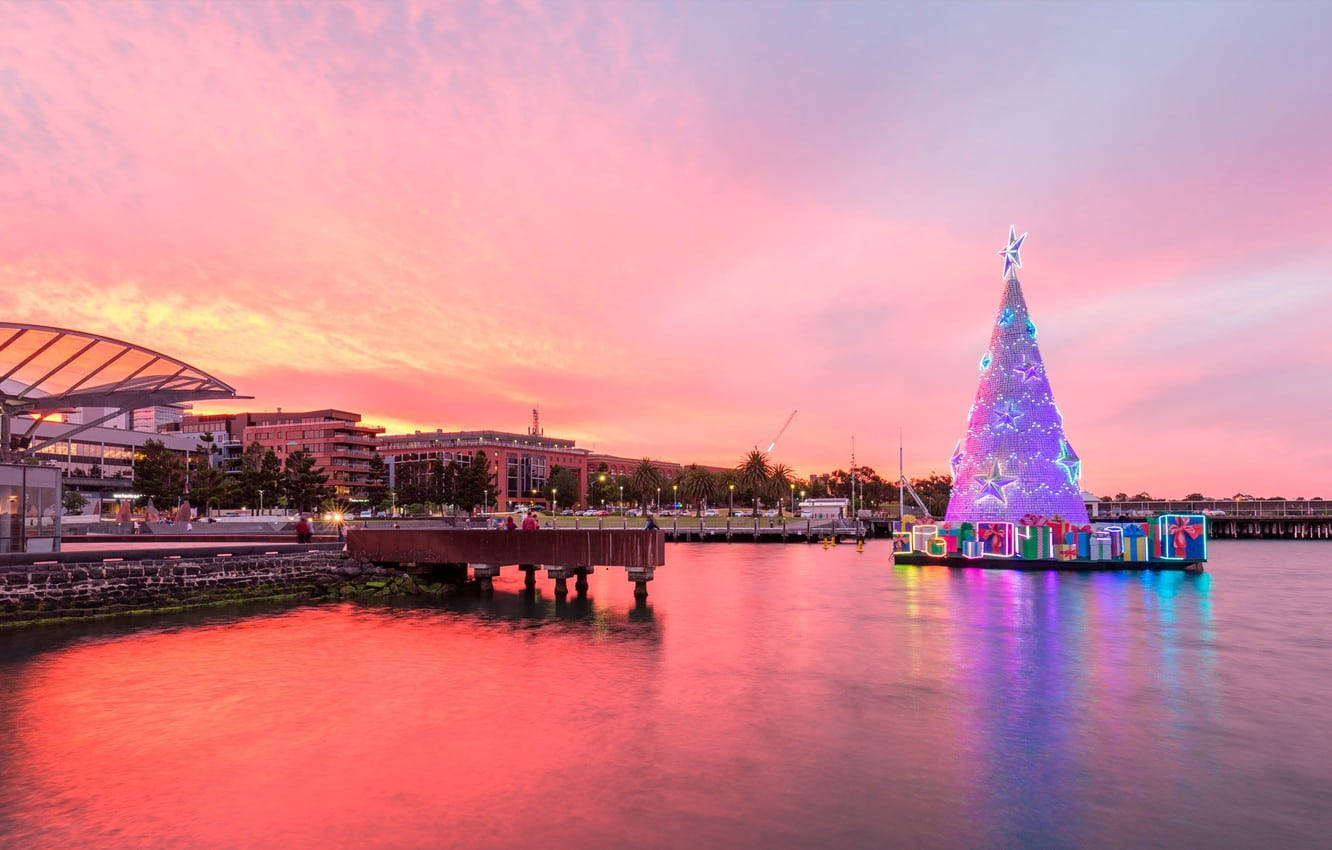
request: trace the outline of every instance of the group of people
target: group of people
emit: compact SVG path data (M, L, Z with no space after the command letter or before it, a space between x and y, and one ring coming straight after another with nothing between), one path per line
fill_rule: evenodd
M520 526L515 521L512 515L508 515L501 522L497 517L493 520L492 527L502 530L518 530ZM529 512L525 516L521 524L521 530L529 531L540 529L540 523L535 514ZM644 530L657 530L659 527L650 514L646 516ZM550 528L555 528L554 521L552 520Z

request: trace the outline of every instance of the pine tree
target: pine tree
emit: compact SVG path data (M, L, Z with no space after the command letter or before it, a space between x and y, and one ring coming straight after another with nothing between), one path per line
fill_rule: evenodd
M298 450L290 453L286 458L283 488L289 504L302 511L309 510L331 496L331 488L327 487L328 476L314 467L315 459L304 451Z
M989 348L980 361L981 378L969 416L967 433L957 444L952 455L953 487L946 515L948 521L1016 521L1029 514L1050 518L1056 516L1077 524L1087 523L1087 512L1079 491L1080 461L1064 435L1062 416L1055 403L1036 339L1038 330L1032 321L1014 268L1021 268L1018 251L1026 234L1016 238L1011 228L1009 245L999 252L1005 256L1005 290L996 317Z
M366 487L367 502L373 510L382 510L388 507L391 501L389 494L386 464L382 456L375 454L370 460L367 474Z
M487 504L493 507L497 502L497 494L494 488L487 458L484 451L477 451L468 466L460 472L457 496L458 508L469 511L475 507Z
M159 440L147 439L135 457L134 472L135 489L145 498L160 508L164 506L173 507L183 494L185 478L185 462L183 458L170 450Z

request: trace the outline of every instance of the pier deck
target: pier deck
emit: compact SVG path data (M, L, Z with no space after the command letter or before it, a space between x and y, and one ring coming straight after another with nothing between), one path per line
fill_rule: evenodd
M504 566L516 565L526 573L526 587L535 588L535 572L543 567L554 581L557 596L567 592L566 579L575 576L578 591L587 590L586 576L598 566L622 566L635 586L635 596L646 597L646 582L653 580L655 568L665 565L665 533L660 530L625 529L603 530L544 529L527 531L436 529L348 529L346 546L350 557L377 564L427 568L448 565L469 565L482 590L488 590Z

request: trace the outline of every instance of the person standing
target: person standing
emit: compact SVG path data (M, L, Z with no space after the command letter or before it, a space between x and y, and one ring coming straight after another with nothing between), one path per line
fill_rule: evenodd
M312 526L303 513L298 518L295 528L298 543L308 543L312 542Z
M528 513L522 523L522 529L526 531L539 530L539 523L534 514Z

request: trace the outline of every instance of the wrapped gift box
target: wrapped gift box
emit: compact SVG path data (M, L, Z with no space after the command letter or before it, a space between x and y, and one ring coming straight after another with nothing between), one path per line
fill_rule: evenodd
M947 554L945 538L936 535L927 542L927 554L931 556L943 556Z
M1206 519L1203 515L1181 514L1164 514L1156 518L1156 536L1162 560L1180 560L1201 561L1206 560Z
M1111 538L1109 534L1103 531L1098 531L1091 536L1090 547L1091 558L1098 561L1111 560L1112 556Z
M958 533L959 541L976 540L976 535L974 523L969 522L963 522L959 524Z
M966 539L961 542L961 553L963 557L973 559L979 559L982 555L979 541L974 539Z
M1077 557L1088 560L1091 556L1091 539L1092 535L1089 527L1068 532L1066 536L1066 542L1070 542L1076 545L1077 551Z
M1008 522L980 522L976 524L977 530L977 535L983 555L995 557L1012 557L1015 552L1015 536L1013 523Z
M1122 527L1123 535L1123 556L1124 561L1143 562L1150 560L1150 545L1151 537L1145 526L1138 524L1130 524Z
M1108 526L1101 530L1108 535L1110 540L1110 557L1114 559L1120 559L1123 554L1123 544L1124 538L1122 526Z
M1018 554L1024 559L1034 560L1039 559L1050 559L1054 557L1054 544L1053 529L1046 525L1032 526L1021 525L1017 527L1018 546Z
M929 540L937 535L937 527L933 525L916 525L911 528L912 551L926 554Z
M1064 561L1072 561L1077 559L1077 548L1075 543L1060 543L1055 546L1056 555L1059 560Z
M960 541L958 528L949 523L943 523L938 525L938 536L944 540L944 544L946 548L946 552L950 554L958 552Z

